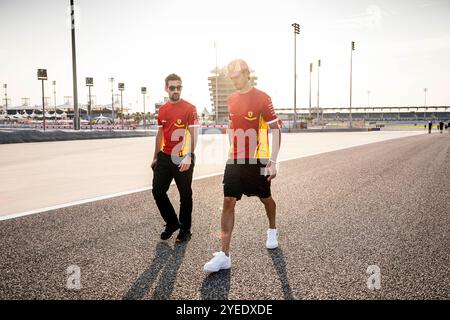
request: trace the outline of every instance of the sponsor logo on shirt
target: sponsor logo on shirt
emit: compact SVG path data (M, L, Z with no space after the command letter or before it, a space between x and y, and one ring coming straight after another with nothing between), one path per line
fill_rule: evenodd
M183 124L181 119L177 119L176 123L174 125L179 128L184 127L184 124Z
M249 111L246 117L243 117L247 120L252 121L258 119L255 117L253 117L253 112Z

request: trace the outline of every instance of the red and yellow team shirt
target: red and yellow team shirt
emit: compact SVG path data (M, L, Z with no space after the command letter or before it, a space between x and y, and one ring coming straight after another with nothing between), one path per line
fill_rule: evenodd
M199 127L197 114L195 106L182 99L176 103L172 103L169 101L161 107L158 113L158 128L163 128L163 137L161 150L168 155L172 155L172 151L175 156L185 156L189 150L191 136L190 138L189 127Z
M231 143L229 155L229 159L248 159L252 158L257 159L269 159L270 155L268 133L269 125L276 122L280 128L281 122L275 113L271 99L266 93L253 87L249 92L243 94L236 92L228 98L228 106L231 135Z

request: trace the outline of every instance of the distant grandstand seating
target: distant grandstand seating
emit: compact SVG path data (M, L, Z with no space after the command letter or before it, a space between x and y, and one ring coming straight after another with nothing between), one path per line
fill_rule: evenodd
M402 106L400 107L356 107L352 108L352 120L379 121L404 121L415 122L424 121L428 122L430 120L436 121L441 120L445 122L450 121L450 106ZM349 118L349 108L326 107L324 108L320 108L320 118L322 118L326 121L347 121ZM293 109L276 109L277 113L284 119L293 119ZM300 118L307 118L309 115L309 108L297 108L297 113Z

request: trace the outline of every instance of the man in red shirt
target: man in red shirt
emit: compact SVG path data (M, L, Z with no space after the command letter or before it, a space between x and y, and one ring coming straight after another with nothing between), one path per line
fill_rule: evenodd
M222 251L215 253L213 258L203 267L205 272L216 272L222 269L227 269L231 268L230 249L231 234L234 224L234 211L236 203L243 195L250 196L257 196L264 205L269 222L266 245L267 249L274 249L278 247L277 231L275 222L276 210L276 205L271 195L270 184L277 174L277 158L281 141L280 122L275 113L270 97L265 93L255 88L250 85L250 71L247 64L244 60L239 59L231 61L228 67L228 75L232 81L237 91L228 98L229 124L230 151L223 178L224 199L221 223L221 229ZM268 133L269 127L272 132L272 153L270 155Z
M174 232L180 229L176 241L180 242L189 240L191 236L192 209L193 205L191 188L195 157L194 152L198 135L198 120L195 106L181 98L182 82L180 77L175 74L171 74L165 78L165 90L169 96L169 101L160 108L158 114L158 131L156 136L154 157L151 166L154 172L152 193L161 215L166 223L165 228L160 237L163 241L170 238ZM179 220L167 195L168 188L174 178L180 195L180 207Z

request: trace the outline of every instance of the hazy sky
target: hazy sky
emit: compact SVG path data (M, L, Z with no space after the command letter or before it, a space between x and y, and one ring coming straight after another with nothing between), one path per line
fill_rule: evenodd
M320 106L349 106L349 92L350 42L356 41L356 49L353 53L353 106L366 106L370 89L370 104L378 106L424 105L424 87L428 88L427 105L450 105L450 1L446 0L305 0L282 0L278 1L258 0L128 0L77 0L77 56L79 103L86 103L87 91L83 80L88 76L94 77L93 93L99 103L110 103L110 76L116 79L115 92L119 81L125 83L124 104L142 111L141 86L147 86L149 93L147 106L164 98L164 77L173 71L182 77L184 86L183 97L196 105L198 109L211 108L207 78L215 65L214 41L217 42L219 67L225 65L233 58L244 58L259 78L258 87L272 96L276 108L293 107L293 21L301 25L301 33L297 38L297 107L307 107L309 102L309 63L314 62L312 85L313 107L316 103L317 87L317 59L323 60L320 72ZM47 68L49 79L46 83L46 96L52 96L51 80L56 80L58 105L63 102L63 96L72 96L72 75L69 0L0 0L0 84L7 83L12 106L20 104L22 97L31 97L31 104L40 104L41 86L36 75L37 68ZM3 84L0 88L3 99Z

